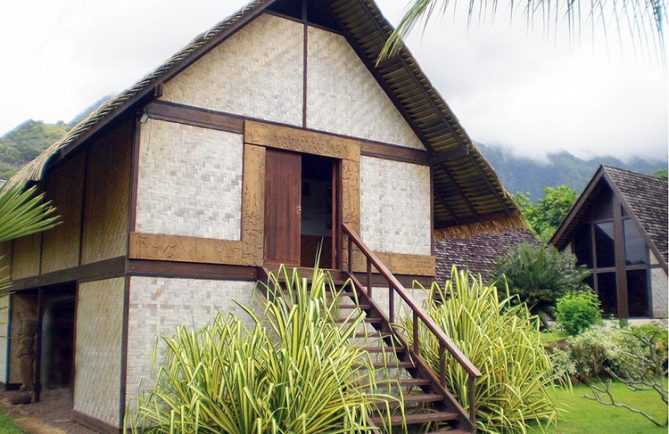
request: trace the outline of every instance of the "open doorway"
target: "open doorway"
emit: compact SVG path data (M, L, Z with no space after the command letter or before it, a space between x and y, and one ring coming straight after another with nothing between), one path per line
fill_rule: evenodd
M39 402L43 391L53 391L49 395L56 400L71 403L73 379L76 283L69 283L55 286L23 290L12 295L10 369L10 381L19 386L24 394L33 392L32 400ZM26 402L21 398L19 402Z
M300 265L304 267L314 267L318 249L322 245L319 265L324 268L334 268L333 246L336 224L336 186L334 180L335 165L336 161L330 158L308 154L302 154L301 188L301 206Z

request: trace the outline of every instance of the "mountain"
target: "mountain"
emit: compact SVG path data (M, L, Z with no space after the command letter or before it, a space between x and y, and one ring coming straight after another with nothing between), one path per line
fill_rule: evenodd
M45 123L41 121L27 120L12 130L0 137L0 179L7 179L19 168L37 156L41 151L61 137L70 129L70 125L60 122L53 124Z
M19 168L37 156L45 148L60 138L82 119L112 96L104 96L78 114L68 124L62 121L52 124L34 120L27 120L12 130L0 137L0 180L7 180Z
M541 162L520 156L515 156L506 148L477 143L477 147L496 171L507 191L511 193L522 192L529 192L531 200L538 200L543 194L543 187L564 184L568 185L580 193L594 174L599 165L603 164L622 168L646 174L652 174L659 168L667 168L667 162L659 160L647 160L636 158L628 162L624 162L614 157L608 156L584 160L564 151L547 155L548 162Z

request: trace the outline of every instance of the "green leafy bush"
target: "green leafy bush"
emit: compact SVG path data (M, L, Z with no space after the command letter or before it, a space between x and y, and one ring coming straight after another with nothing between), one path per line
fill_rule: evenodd
M545 327L546 323L545 315L552 316L556 300L568 292L589 289L584 280L590 273L585 267L577 266L575 256L567 252L560 252L552 246L537 246L527 243L523 243L511 250L504 256L497 260L495 276L498 281L506 280L512 294L517 294L522 302L526 303L532 314L539 315Z
M426 311L483 374L476 382L476 404L478 429L485 432L525 431L529 421L547 424L555 420L558 412L548 393L555 385L558 379L554 373L551 361L541 342L537 317L532 316L524 304L515 303L507 291L500 295L496 286L488 286L464 271L459 272L454 268L450 278L442 288L436 282L432 285ZM467 374L453 357L447 357L446 387L457 397L459 403L468 403ZM439 347L437 341L425 327L419 327L420 352L438 373ZM405 318L402 323L405 328L408 340L412 341L412 318Z
M557 301L555 313L556 319L564 331L570 335L575 336L597 324L602 324L602 320L600 302L598 297L593 291L585 291L573 292L567 293Z
M291 276L285 271L282 285L274 275L263 315L259 318L249 309L245 309L255 322L254 327L245 327L237 317L218 314L211 325L196 329L180 326L175 336L162 338L167 348L152 387L140 394L132 421L127 421L133 432L152 433L285 433L372 432L367 421L379 400L393 399L376 393L375 371L368 354L348 341L362 321L359 313L353 313L343 326L331 322L336 303L325 296L335 289L331 280L321 270L316 270L311 285L294 271Z
M641 374L636 355L644 352L637 339L632 338L627 330L617 327L610 328L596 327L588 330L577 336L570 339L569 344L570 357L574 364L578 377L583 381L589 383L594 379L606 377L607 368L619 376L632 378L637 377Z

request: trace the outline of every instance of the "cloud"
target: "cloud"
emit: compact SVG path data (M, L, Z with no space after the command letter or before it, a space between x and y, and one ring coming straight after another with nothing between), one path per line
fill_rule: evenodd
M516 154L542 160L547 153L565 150L582 157L610 155L626 160L634 156L667 158L667 90L666 71L628 50L622 57L618 50L586 41L576 44L563 31L556 38L544 36L541 31L527 31L523 22L517 21L511 27L505 17L494 23L475 23L467 28L462 6L458 16L435 17L423 36L416 30L407 43L432 81L475 141L503 144ZM5 41L4 58L13 60L0 70L0 135L29 117L49 121L68 120L102 95L118 92L132 84L200 33L240 7L245 1L202 0L197 2L145 0L141 2L122 0L104 4L80 0L32 1L7 3L0 19L0 40ZM384 0L379 2L386 16L396 23L403 2ZM608 45L618 44L614 38Z

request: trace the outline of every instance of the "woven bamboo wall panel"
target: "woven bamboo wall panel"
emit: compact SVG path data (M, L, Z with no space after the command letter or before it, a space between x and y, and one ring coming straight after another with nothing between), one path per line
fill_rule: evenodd
M250 306L255 306L252 297L254 286L253 282L182 279L149 277L131 277L128 336L127 381L127 399L132 399L137 396L140 379L149 380L153 373L150 361L156 338L161 335L172 336L179 325L184 324L197 327L211 322L218 311L238 315L248 326L252 325L250 318L234 301ZM159 353L165 348L160 346Z
M306 124L308 128L420 149L424 149L422 144L384 91L342 35L311 27L308 32L307 99L307 117Z
M74 410L103 421L113 426L119 427L119 412L123 315L123 301L125 278L119 277L98 281L81 283L78 288L77 297L74 395Z
M13 280L39 275L40 248L41 234L35 234L13 240L11 272Z
M650 271L652 294L652 314L654 318L666 318L668 314L668 296L667 292L668 282L667 273L661 268L655 268Z
M41 270L42 274L78 265L79 255L84 168L85 162L85 154L81 153L58 167L48 175L45 182L47 198L53 201L63 222L54 228L44 233L43 238L42 266Z
M432 225L430 211L430 167L369 157L361 157L360 170L361 235L364 242L375 251L420 255L431 255Z
M141 135L138 184L136 231L144 233L161 234L231 240L239 240L241 229L243 141L242 135L157 120L150 120L141 126Z
M293 21L269 15L261 15L175 77L165 84L162 99L195 106L294 125L302 125L303 73L303 26Z
M124 255L127 249L128 209L132 145L134 126L134 120L128 120L112 130L92 145L88 151L88 163L86 171L86 187L82 252L82 265Z

